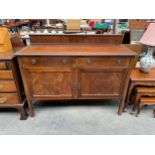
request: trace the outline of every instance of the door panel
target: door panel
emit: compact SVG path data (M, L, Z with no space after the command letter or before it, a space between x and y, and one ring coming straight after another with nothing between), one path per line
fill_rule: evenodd
M122 70L113 70L112 72L112 69L106 70L99 70L95 69L97 70L81 70L80 75L80 85L81 85L79 94L81 98L82 97L111 97L109 96L115 97L119 97L121 93L121 87L123 83L123 79L124 75L125 72Z
M34 97L50 98L55 99L68 98L72 98L73 94L73 85L74 75L72 71L72 70L56 70L51 69L51 70L44 68L45 69L41 71L33 69L32 71L27 69L25 73L26 73L27 80L30 91L31 96Z

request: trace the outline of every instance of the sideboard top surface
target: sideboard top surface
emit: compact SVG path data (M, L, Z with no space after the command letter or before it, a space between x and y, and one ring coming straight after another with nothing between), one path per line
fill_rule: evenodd
M66 45L62 44L56 45L32 45L24 48L15 53L15 55L20 56L134 56L137 54L123 45L101 45L89 44L85 45L67 44Z

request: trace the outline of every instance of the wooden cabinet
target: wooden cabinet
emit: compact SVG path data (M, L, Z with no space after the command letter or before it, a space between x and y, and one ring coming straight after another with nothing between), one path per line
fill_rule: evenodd
M0 108L14 108L18 110L19 111L21 116L20 117L21 120L25 120L26 118L26 116L24 108L25 98L24 89L22 83L20 74L17 62L17 59L14 57L13 52L1 52L0 55Z
M132 66L134 63L134 59L135 53L128 49L123 46L109 45L56 45L40 46L42 45L34 45L26 48L16 53L21 71L28 102L30 114L32 117L34 114L32 103L33 100L53 100L57 99L61 100L68 99L120 99L121 103L119 109L119 114L121 114L124 104L129 77Z

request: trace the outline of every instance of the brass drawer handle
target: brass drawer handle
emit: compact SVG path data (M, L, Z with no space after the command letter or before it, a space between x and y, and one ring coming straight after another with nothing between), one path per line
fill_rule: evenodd
M92 64L92 62L89 58L87 61L86 59L86 64Z
M34 65L38 62L37 61L36 59L32 59L31 61L32 65Z
M3 97L1 98L0 99L0 104L2 104L6 103L7 99L8 98Z
M4 88L4 86L2 85L0 85L0 90Z
M117 59L117 64L121 65L122 64L122 60L121 59Z
M68 63L67 59L62 59L61 62L63 65L67 65Z

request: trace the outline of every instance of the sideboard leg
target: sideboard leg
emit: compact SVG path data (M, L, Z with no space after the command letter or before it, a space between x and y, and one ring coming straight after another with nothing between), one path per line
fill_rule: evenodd
M131 82L128 90L127 93L125 105L123 111L126 111L128 106L130 102L132 91L135 85L133 82Z
M29 112L30 117L34 117L35 116L33 107L32 102L31 100L26 101L28 102L28 106Z
M153 111L154 119L155 117L155 108Z
M120 101L118 112L118 115L121 115L122 114L125 102L124 98L123 100L122 98Z

